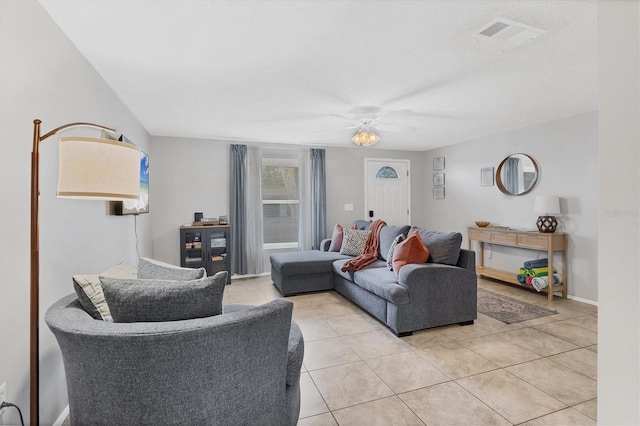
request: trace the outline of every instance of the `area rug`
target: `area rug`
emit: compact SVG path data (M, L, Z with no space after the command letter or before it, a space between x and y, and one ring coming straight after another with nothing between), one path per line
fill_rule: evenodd
M508 324L520 322L552 315L557 313L557 311L551 310L518 300L480 288L478 290L477 311Z

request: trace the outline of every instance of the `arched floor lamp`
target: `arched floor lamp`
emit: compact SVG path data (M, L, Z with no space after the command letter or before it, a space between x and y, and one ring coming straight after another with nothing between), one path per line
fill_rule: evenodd
M139 198L140 149L134 145L113 140L82 137L59 138L59 168L57 196L64 197L106 200L135 200ZM101 125L80 122L63 125L41 136L40 131L41 120L35 119L34 123L32 156L31 161L31 231L30 282L30 424L39 425L39 229L38 225L39 209L39 144L46 139L65 130L78 127L91 128L112 133L116 130Z

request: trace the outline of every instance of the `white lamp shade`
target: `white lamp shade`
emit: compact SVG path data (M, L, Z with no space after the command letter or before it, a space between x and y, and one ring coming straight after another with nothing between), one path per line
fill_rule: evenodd
M355 144L363 146L369 146L373 145L379 141L380 137L376 133L363 130L357 133L353 136L352 140Z
M61 197L86 198L104 200L137 200L140 192L140 151L137 146L130 144L112 140L81 137L59 138L59 169L57 195Z
M559 197L555 196L537 196L535 200L534 207L534 212L538 213L555 214L561 214L560 206Z

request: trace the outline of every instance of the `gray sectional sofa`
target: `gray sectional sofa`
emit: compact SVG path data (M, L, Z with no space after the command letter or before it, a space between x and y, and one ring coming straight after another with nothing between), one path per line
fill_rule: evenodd
M475 252L461 248L462 237L460 233L437 232L408 226L383 226L380 231L379 260L356 272L342 272L341 267L353 257L327 251L331 240L322 241L321 250L298 251L271 255L271 277L275 285L284 296L323 290L334 289L385 324L397 335L408 335L417 330L451 324L472 324L477 317L477 278L475 270ZM431 253L426 263L404 265L398 275L387 269L387 254L395 237L400 234L410 235L416 230ZM366 229L371 222L355 221L356 226L360 229Z

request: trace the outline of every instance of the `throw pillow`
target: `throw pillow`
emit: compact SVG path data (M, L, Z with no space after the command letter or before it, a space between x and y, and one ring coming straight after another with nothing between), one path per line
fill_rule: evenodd
M227 271L221 271L214 275L197 280L180 281L174 280L140 279L127 279L104 277L100 277L105 299L108 304L114 323L174 321L207 317L222 314L222 300L227 278Z
M410 228L410 225L399 226L385 225L380 229L379 234L379 252L381 260L388 260L388 256L392 242L398 235L402 234L406 237Z
M196 269L192 268L184 268L176 266L170 264L147 258L140 258L138 264L137 278L142 279L151 279L174 280L184 281L200 279L206 276L206 272L205 268L200 268Z
M404 234L399 234L401 235L396 236L392 242L387 254L387 260L386 258L387 268L390 271L394 270L393 269L393 260L395 247L396 247L398 243L402 242L405 238Z
M92 275L77 275L73 276L73 286L79 301L84 310L95 319L101 319L105 321L111 322L112 318L107 304L104 298L103 290L99 279L99 275L94 274ZM135 266L123 262L106 270L100 275L117 278L136 278L136 270Z
M459 257L462 240L462 234L458 232L447 232L431 231L417 227L411 227L410 233L418 231L423 242L429 249L430 255L428 262L439 263L451 265L456 265L458 261Z
M331 242L328 251L331 252L340 252L341 247L343 239L344 229L340 224L336 224L334 228L333 233L331 238Z
M401 269L401 268L407 264L414 263L425 263L429 256L429 250L422 241L418 232L414 232L406 239L396 245L393 255L393 269L397 277Z
M353 256L358 256L363 254L368 236L369 238L370 231L366 230L362 230L344 229L344 233L340 254L348 255Z

